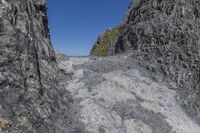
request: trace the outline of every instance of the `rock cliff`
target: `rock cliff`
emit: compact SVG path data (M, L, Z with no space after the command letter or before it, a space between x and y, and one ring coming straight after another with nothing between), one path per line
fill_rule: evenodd
M51 133L67 131L71 128L67 127L72 123L70 117L70 107L73 102L68 92L60 84L58 77L59 70L57 66L55 54L50 42L50 39L48 25L48 21L46 13L47 8L45 0L0 0L0 131L16 133L22 132L26 133L30 132L45 133Z
M115 41L114 45L111 46L110 50L110 54L128 53L132 53L132 58L137 61L143 66L147 68L153 75L157 75L159 73L164 75L165 79L168 82L174 81L176 84L171 84L171 88L178 90L181 95L180 98L177 98L180 103L187 113L200 124L200 55L200 1L198 0L135 0L131 6L119 30L117 39Z
M50 40L48 25L48 21L46 13L47 7L45 0L0 0L0 132L7 133L107 133L198 133L200 130L200 116L199 83L200 70L199 66L200 24L200 11L199 13L200 2L196 0L136 0L131 6L121 26L116 30L111 29L101 36L95 49L101 50L93 50L100 55L127 53L108 57L68 57L54 52Z

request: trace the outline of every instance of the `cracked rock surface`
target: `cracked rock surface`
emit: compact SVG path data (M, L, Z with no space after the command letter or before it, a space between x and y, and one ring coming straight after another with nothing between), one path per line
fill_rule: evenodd
M173 29L174 25L171 25L172 32L176 31L181 32L187 30L189 34L176 34L175 39L182 38L181 43L174 42L169 46L156 48L148 44L151 29L137 34L140 37L144 37L145 45L150 46L142 49L141 56L137 56L139 60L132 60L137 55L131 54L101 58L91 57L67 57L55 53L51 45L46 12L47 8L45 0L0 0L0 132L5 133L199 133L200 129L199 123L199 83L199 70L198 54L199 30L199 8L190 12L189 7L182 11L184 3L193 7L194 5L199 6L199 2L194 0L175 0L175 2L168 0L163 1L161 0L138 0L135 6L130 8L130 12L136 18L144 17L145 23L137 27L141 30L143 26L152 26L150 21L146 21L148 15L143 15L137 7L142 7L143 13L149 8L148 3L153 1L154 6L168 7L170 2L175 5L178 3L178 7L172 10L176 13L185 13L183 16L190 28L184 26ZM174 71L175 77L181 84L177 84L177 80L165 82L161 80L163 75L159 75L160 70L145 64L146 63L158 67L162 66L162 70L167 74ZM154 56L155 51L165 49L180 50L182 54L172 52L170 57L178 60L172 60L167 58L157 58L160 56ZM135 41L129 28L133 29L138 28L132 25L132 17L129 18L124 30L128 30L129 40ZM150 61L149 57L161 63L171 63L170 72L166 70L164 66ZM168 39L155 35L156 39L161 40L156 44L165 43ZM195 89L187 89L187 85L193 85L194 82ZM157 32L162 33L160 28L156 25L158 29L154 28ZM178 85L182 85L182 90L175 89ZM141 65L148 67L150 71L146 71ZM168 12L168 10L161 10L163 13ZM120 45L115 52L120 51ZM182 44L187 44L191 44L186 47ZM186 14L193 12L192 16ZM121 52L127 52L124 48ZM166 16L161 15L163 20ZM185 51L190 52L185 55ZM124 35L126 32L120 32ZM193 20L189 19L193 16ZM177 46L172 44L177 43ZM162 51L159 53L166 53ZM142 45L143 43L137 43Z
M142 69L133 63L129 63L130 56L118 56L102 58L88 57L66 57L59 55L58 57L59 67L66 75L68 82L65 86L72 95L77 106L76 110L77 110L76 116L77 120L81 123L84 130L77 129L77 132L100 133L198 133L200 130L200 126L193 121L190 117L186 115L177 101L178 93L168 88L166 84L155 81Z
M41 133L70 132L71 124L75 125L71 118L71 105L73 101L69 93L60 84L55 54L50 42L46 12L47 9L45 0L0 0L0 132L4 131L6 133Z
M198 0L134 0L121 25L118 36L114 43L111 47L110 54L129 53L133 53L132 58L135 62L137 60L141 65L147 68L152 75L156 75L160 73L164 75L166 82L174 81L175 83L172 87L172 89L178 90L181 95L179 101L182 106L185 110L196 122L200 124L200 52L200 1Z

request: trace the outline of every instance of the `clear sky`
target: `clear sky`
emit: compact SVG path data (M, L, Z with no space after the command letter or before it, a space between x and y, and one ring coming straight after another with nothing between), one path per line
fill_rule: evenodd
M55 49L59 50L63 54L71 56L79 56L88 55L92 47L100 33L104 31L110 27L113 27L119 24L122 20L128 8L128 7L132 0L47 0L48 4L48 12L49 22L51 34L51 40Z

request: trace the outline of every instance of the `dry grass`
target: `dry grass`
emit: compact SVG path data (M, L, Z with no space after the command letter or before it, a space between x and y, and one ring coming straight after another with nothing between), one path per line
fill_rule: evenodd
M0 132L1 132L5 129L6 125L6 122L2 119L0 117Z

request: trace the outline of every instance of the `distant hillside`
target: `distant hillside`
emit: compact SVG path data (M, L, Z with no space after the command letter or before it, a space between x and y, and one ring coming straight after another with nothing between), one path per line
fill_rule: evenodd
M116 37L118 32L118 27L114 27L116 28L109 29L101 34L98 39L91 51L90 55L95 56L107 56L108 54L109 49L108 51L108 49L112 44Z

